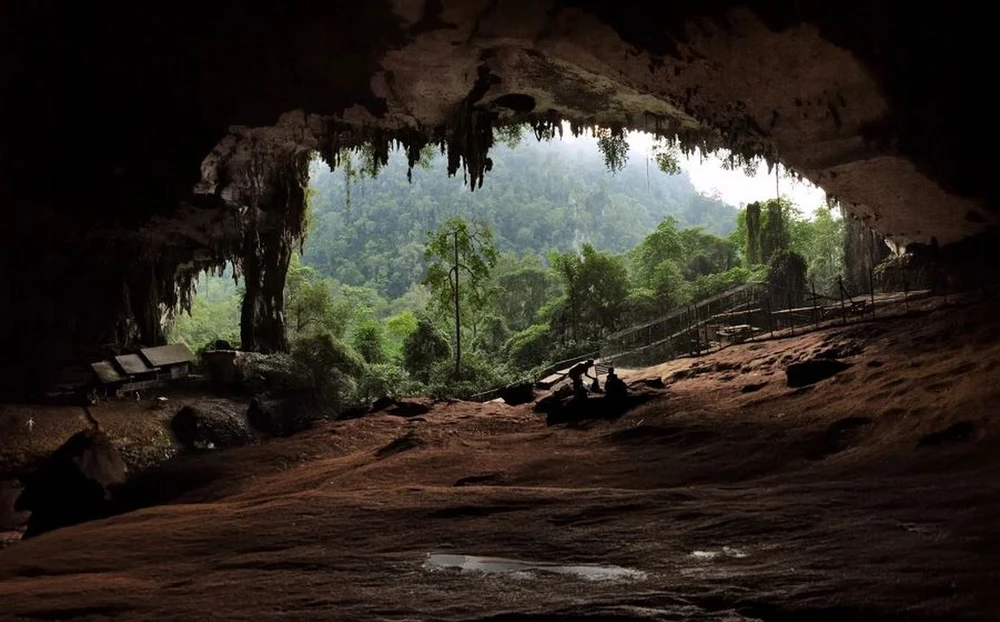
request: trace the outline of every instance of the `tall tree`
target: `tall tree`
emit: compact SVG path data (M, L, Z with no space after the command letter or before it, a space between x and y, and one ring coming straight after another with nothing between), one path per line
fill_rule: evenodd
M749 265L753 266L763 263L760 246L761 218L761 208L760 203L755 202L747 205L745 213L746 239L746 260Z
M461 218L456 217L446 221L436 232L429 232L424 257L429 264L424 283L431 290L433 298L439 310L443 312L449 307L454 308L455 334L455 372L457 377L460 373L461 355L462 312L463 300L474 321L490 302L490 292L486 285L491 270L496 263L498 255L490 228L483 223L474 222L470 224Z

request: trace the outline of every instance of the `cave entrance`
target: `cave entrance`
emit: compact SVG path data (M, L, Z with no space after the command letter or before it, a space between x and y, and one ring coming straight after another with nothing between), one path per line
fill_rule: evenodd
M565 126L563 138L534 141L529 127L499 130L491 154L491 179L471 194L462 176L448 177L449 160L434 147L424 148L412 164L405 149L391 150L381 163L368 145L340 153L336 170L314 155L309 162L302 244L289 237L286 273L280 299L272 295L271 310L278 309L283 341L289 346L306 337L324 333L386 377L354 379L375 397L376 388L420 372L405 366L403 346L422 318L430 316L444 344L454 350L461 336L464 356L486 379L466 391L490 388L542 365L598 348L603 336L754 279L765 279L773 248L755 259L747 257L746 214L748 203L770 204L780 195L782 248L807 255L809 276L823 289L833 283L843 266L840 211L827 208L823 192L780 167L769 170L763 162L732 165L724 157L682 152L647 134L631 133L618 141L603 133L576 136ZM456 331L448 309L426 283L428 235L453 217L482 222L493 231L498 260L487 281L495 300L464 312ZM237 286L230 273L200 280L190 316L179 315L169 335L197 350L221 340L255 350L245 342L247 306L242 272ZM580 267L589 270L588 260L620 268L619 299L618 307L606 302L600 310L572 309L568 282L555 266L561 254L585 257L584 246L596 251ZM648 251L665 254L642 262L637 259L644 243ZM513 370L505 376L483 371L500 368Z

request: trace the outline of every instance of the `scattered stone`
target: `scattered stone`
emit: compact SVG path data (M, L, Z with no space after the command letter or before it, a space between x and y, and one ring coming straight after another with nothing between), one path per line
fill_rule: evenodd
M252 399L246 414L247 422L252 429L263 435L273 437L288 436L309 429L315 421L321 418L320 409L313 404L313 400L303 397L295 396L277 399L270 399L259 396Z
M168 404L168 398L161 396L154 398L153 407L156 410L161 410L165 408Z
M968 441L975 432L975 428L974 424L968 421L962 421L954 424L945 429L925 435L918 441L918 447L937 446Z
M31 512L25 538L31 537L59 528L106 517L114 513L112 489L125 481L125 465L108 436L96 429L88 429L72 436L61 446L33 473L24 479L24 488L15 505L15 510L27 510Z
M831 377L851 367L848 363L832 359L813 359L788 365L786 369L788 387L803 387Z
M633 388L643 386L656 389L661 389L665 388L665 383L661 377L650 377L637 380L629 384L629 388ZM676 376L680 372L675 372L674 376Z
M511 406L515 406L532 402L535 398L535 392L532 382L524 382L506 387L500 391L500 396L504 403Z
M412 417L426 414L430 412L435 402L429 398L406 398L404 399L397 399L393 405L386 410L387 414L404 417Z
M226 448L239 447L251 444L255 441L254 435L247 425L247 419L239 414L225 411L221 409L207 411L191 406L184 406L175 414L170 423L170 427L176 440L183 446L193 449Z
M386 409L392 406L396 403L392 397L384 396L378 399L370 406L369 412L373 413L381 411Z
M767 385L767 382L762 382L760 383L753 383L745 385L740 389L741 393L751 393L759 391Z
M672 383L689 377L693 375L692 370L688 369L682 369L674 372L670 375L669 380Z
M569 400L573 398L573 392L570 387L564 386L537 401L533 408L534 413L547 414L563 407Z

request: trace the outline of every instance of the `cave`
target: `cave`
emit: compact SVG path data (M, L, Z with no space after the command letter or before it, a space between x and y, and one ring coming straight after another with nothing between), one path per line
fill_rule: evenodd
M57 370L114 348L163 343L162 317L187 305L196 274L230 264L246 282L241 334L244 348L267 352L284 349L281 293L291 250L301 238L308 155L317 151L335 167L339 150L368 143L381 155L397 144L414 154L430 142L447 150L451 173L464 175L473 191L488 176L492 126L527 122L541 129L601 127L648 131L690 148L729 149L736 158L762 158L792 168L847 205L854 216L898 243L946 247L990 232L997 224L997 194L989 180L995 156L980 154L985 132L991 17L987 7L935 2L901 10L890 3L761 0L670 3L655 7L632 1L482 2L337 2L253 8L229 1L191 10L176 4L121 8L48 3L9 3L4 9L0 157L0 199L4 208L0 312L6 392L42 387ZM71 159L54 179L47 161Z
M5 1L0 12L0 353L0 457L22 469L0 482L0 550L8 524L24 523L25 502L47 485L52 531L0 551L0 614L22 619L131 618L461 619L961 620L998 619L1000 432L992 408L1000 398L998 304L984 294L912 302L892 321L815 325L816 331L738 342L658 366L619 370L636 402L607 416L603 395L587 421L547 421L532 410L532 385L504 404L410 396L384 399L332 421L311 400L186 396L175 424L191 447L172 447L168 413L119 400L104 409L41 403L86 363L166 342L165 321L191 307L199 274L226 272L245 287L239 314L241 350L271 354L289 349L283 295L290 265L308 233L308 180L315 157L344 171L343 154L363 148L376 168L402 149L412 170L428 145L440 150L469 193L490 185L494 130L525 125L541 140L561 132L649 133L686 153L726 153L734 166L782 166L819 186L850 214L850 244L870 257L849 279L863 291L890 242L966 290L995 282L1000 218L989 106L995 11L989 3L789 0L393 0L263 3L78 3ZM24 499L17 478L33 469L86 492L78 498L36 477ZM786 375L819 362L827 370L798 383Z

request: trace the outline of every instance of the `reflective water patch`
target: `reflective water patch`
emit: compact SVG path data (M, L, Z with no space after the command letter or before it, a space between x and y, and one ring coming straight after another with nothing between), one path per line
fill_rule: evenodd
M429 554L423 565L423 569L431 571L449 569L457 569L463 572L477 572L489 574L501 574L519 576L524 576L539 572L564 575L592 581L633 581L644 580L647 575L643 572L612 565L561 565L556 563L527 561L503 558L447 554Z

